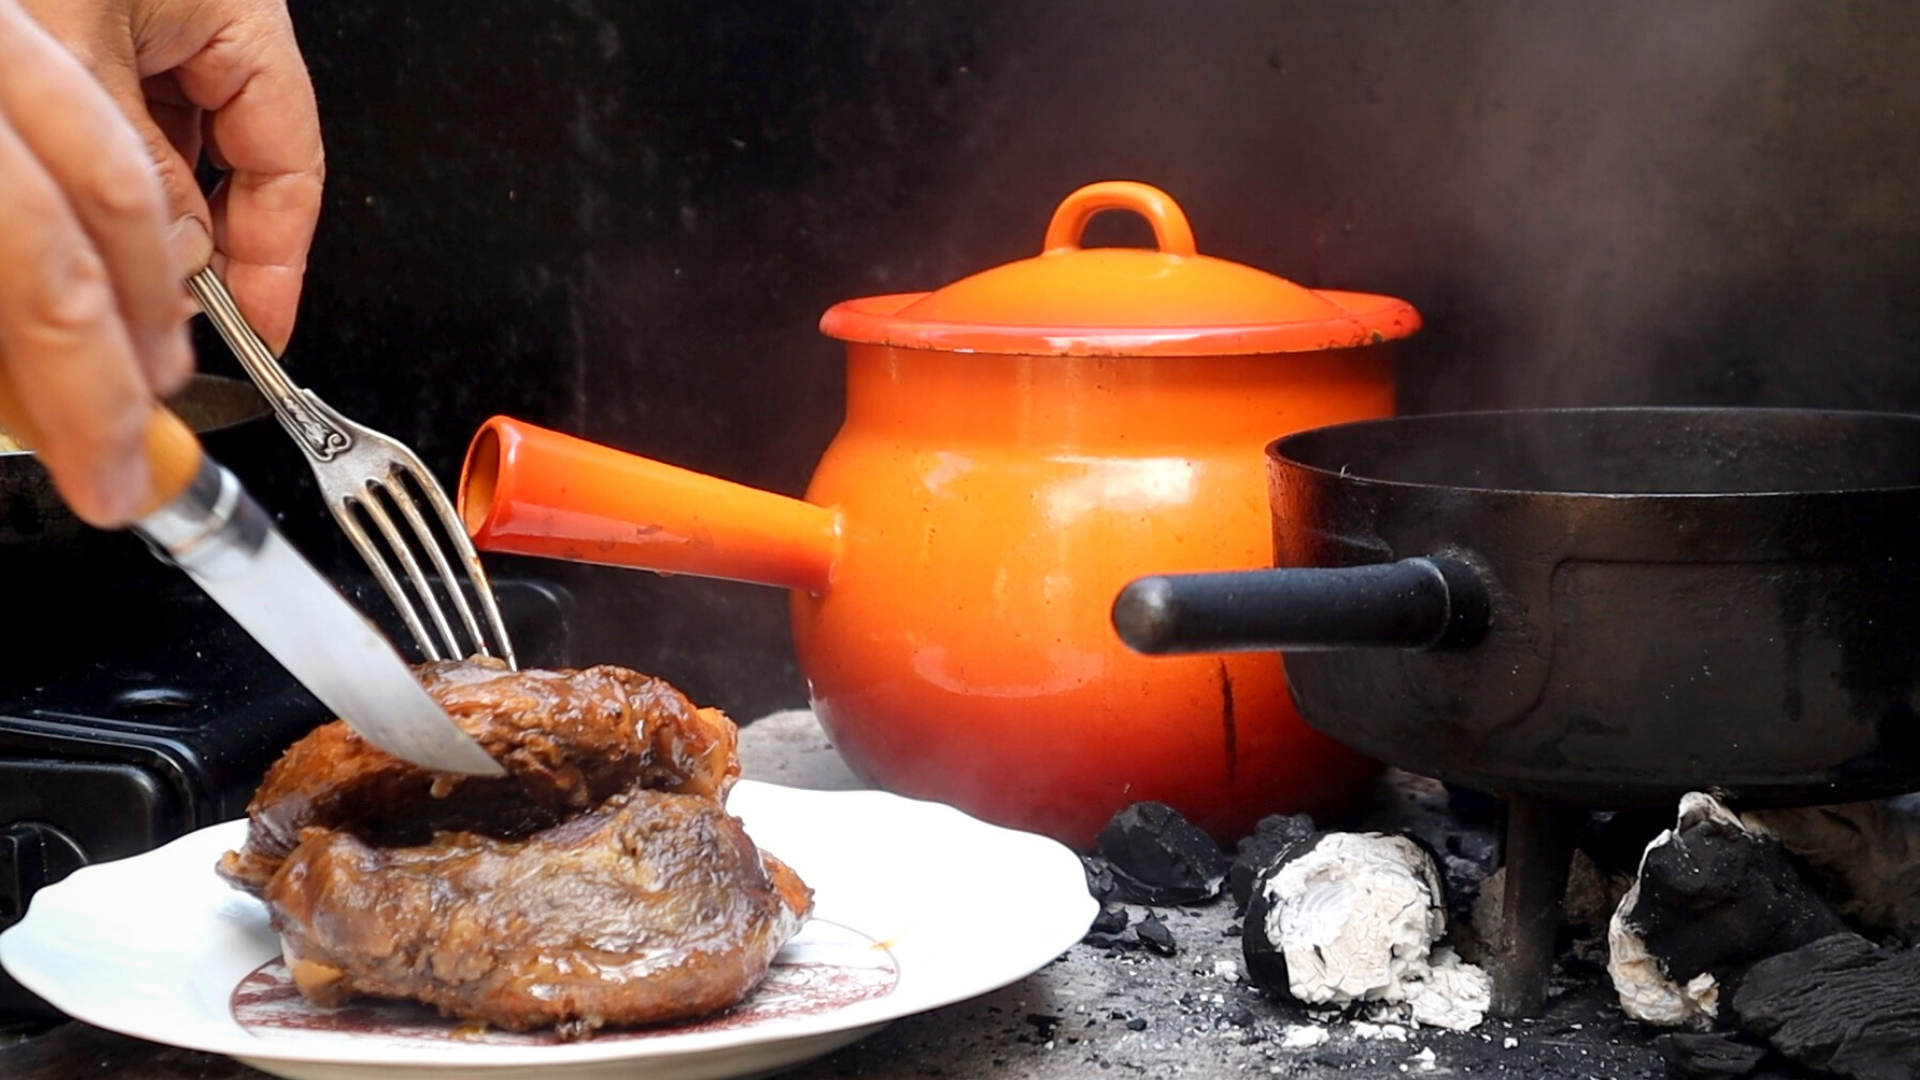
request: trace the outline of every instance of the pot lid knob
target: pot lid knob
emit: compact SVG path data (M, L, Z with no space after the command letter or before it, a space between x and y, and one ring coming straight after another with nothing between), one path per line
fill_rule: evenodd
M1164 254L1194 258L1198 253L1192 229L1183 211L1167 193L1150 185L1128 181L1107 181L1087 185L1070 194L1056 209L1046 232L1042 251L1078 250L1086 227L1094 216L1105 210L1130 210L1145 218L1152 229L1158 250Z

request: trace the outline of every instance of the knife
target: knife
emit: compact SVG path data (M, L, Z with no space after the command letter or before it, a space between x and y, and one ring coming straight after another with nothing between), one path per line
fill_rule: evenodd
M504 776L506 771L429 696L386 637L281 536L264 510L243 489L236 476L206 454L192 430L172 411L155 401L144 439L155 495L132 527L160 556L181 568L310 692L365 739L397 757L431 770L482 776ZM0 372L0 421L27 447L37 443L37 427L18 404L10 381Z

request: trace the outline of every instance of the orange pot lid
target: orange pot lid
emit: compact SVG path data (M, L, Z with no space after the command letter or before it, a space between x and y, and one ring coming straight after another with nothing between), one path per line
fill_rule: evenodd
M845 341L947 351L1013 354L1184 356L1304 352L1365 346L1409 336L1420 327L1420 316L1406 301L1372 294L1312 289L1249 266L1199 254L1186 216L1166 193L1143 183L1115 181L1087 185L1068 196L1053 214L1040 255L983 271L931 292L874 296L845 301L828 310L819 324L823 333ZM1143 216L1153 228L1157 248L1082 248L1079 241L1090 218L1105 210L1128 210Z

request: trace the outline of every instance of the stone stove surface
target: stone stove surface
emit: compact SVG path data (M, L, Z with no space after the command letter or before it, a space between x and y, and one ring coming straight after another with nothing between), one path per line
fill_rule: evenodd
M1299 1078L1433 1076L1527 1077L1542 1080L1665 1078L1669 1069L1652 1043L1656 1033L1622 1015L1602 970L1583 964L1557 972L1547 1011L1527 1022L1490 1019L1468 1033L1313 1018L1304 1007L1260 994L1246 981L1233 903L1225 897L1203 905L1129 909L1133 926L1155 913L1172 933L1175 951L1168 957L1141 948L1118 953L1082 943L1027 979L989 995L896 1022L868 1039L782 1075L794 1080L852 1077L1067 1080L1255 1075ZM75 1022L0 1048L0 1075L15 1080L253 1080L266 1075L224 1058L149 1045ZM745 776L798 787L841 789L862 787L837 758L811 714L793 710L745 725L741 745ZM1444 789L1430 781L1396 772L1387 774L1370 803L1342 828L1405 829L1439 844L1467 829L1448 811ZM1491 835L1466 836L1468 853L1491 851Z

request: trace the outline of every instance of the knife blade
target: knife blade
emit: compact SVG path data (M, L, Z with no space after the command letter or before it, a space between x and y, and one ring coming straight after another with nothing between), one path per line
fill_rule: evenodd
M144 437L157 500L131 526L162 557L178 566L319 700L369 742L398 757L428 769L481 776L505 776L505 770L428 695L384 634L283 538L232 473L208 456L190 427L156 401ZM18 403L9 380L0 374L0 419L26 447L38 443L38 431Z
M428 695L383 633L276 531L264 510L245 492L235 475L203 453L194 477L180 494L133 524L134 531L186 573L309 691L369 742L402 759L434 770L484 776L502 776L505 770Z

